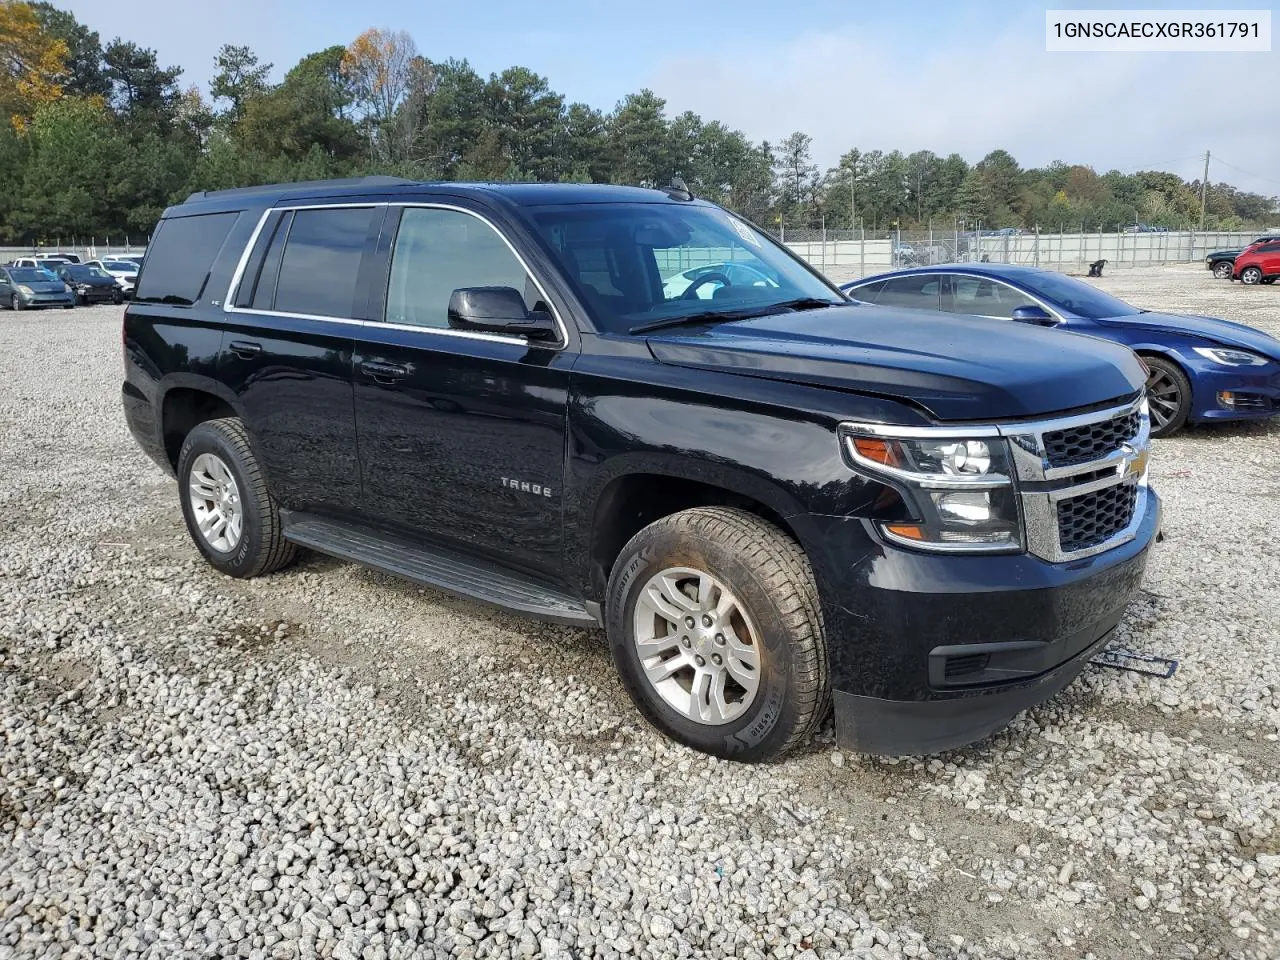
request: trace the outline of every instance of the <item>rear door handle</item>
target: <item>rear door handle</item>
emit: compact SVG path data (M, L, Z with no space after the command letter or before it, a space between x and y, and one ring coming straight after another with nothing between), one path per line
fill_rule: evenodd
M245 359L249 359L262 353L262 348L260 344L255 342L241 341L232 341L229 345L229 349L238 356Z
M384 384L390 384L398 382L408 376L409 372L408 367L383 361L367 360L360 363L360 370L376 382Z

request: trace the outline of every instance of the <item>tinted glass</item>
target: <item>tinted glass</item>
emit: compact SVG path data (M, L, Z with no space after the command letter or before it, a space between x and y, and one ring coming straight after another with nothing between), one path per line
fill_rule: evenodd
M437 328L448 327L447 310L452 292L460 287L501 286L514 288L524 296L526 308L532 309L539 304L539 294L515 255L493 228L478 218L458 211L427 208L405 208L394 246L387 296L385 318L387 322Z
M247 274L242 278L236 297L236 306L251 306L256 309L268 310L272 308L275 295L278 274L285 241L288 235L293 216L292 211L269 219L264 240L267 246L262 257L250 260Z
M590 309L599 329L619 333L653 322L709 312L767 311L771 305L806 297L840 303L844 299L772 240L749 224L717 208L673 203L590 204L537 212L534 219L541 236L564 273Z
M55 279L53 275L46 271L33 268L17 268L6 271L6 275L12 282L21 283L46 282Z
M1139 309L1083 281L1054 272L1042 271L1020 275L1020 283L1029 290L1052 305L1085 318L1094 319L1133 315L1139 313Z
M350 317L354 315L354 301L363 250L375 208L363 207L296 211L282 257L273 308L278 311L321 316Z
M152 239L146 269L140 278L135 299L141 301L189 305L195 302L203 291L216 257L240 212L223 213L171 218L162 221Z
M1263 244L1257 248L1255 252L1262 253L1270 253L1280 251L1280 242L1269 242Z
M939 307L940 277L934 274L904 276L887 280L875 301L877 305L936 311Z
M987 278L952 276L949 278L950 296L943 296L943 309L956 313L1011 319L1014 308L1037 305L1035 300L1007 285Z
M867 303L876 303L879 295L885 285L885 281L878 281L848 290L848 295L857 300Z

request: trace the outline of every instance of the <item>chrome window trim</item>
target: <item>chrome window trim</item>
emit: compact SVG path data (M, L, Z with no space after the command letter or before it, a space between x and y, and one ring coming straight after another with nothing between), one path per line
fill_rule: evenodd
M567 326L541 280L506 236L490 219L477 212L455 204L431 201L379 201L363 202L315 204L301 203L270 207L263 212L245 246L231 279L223 306L223 312L231 313L302 319L421 333L458 338L562 350L569 346ZM409 208L442 209L469 215L483 222L500 238L532 281L551 311L560 339L555 343L535 341L523 336L495 334L388 322L384 320L361 320L349 317L336 317L234 306L234 300L248 264L269 216L276 212L334 209L377 208L389 209L394 207ZM394 244L390 252L394 256Z
M1038 296L1027 291L1015 287L1006 281L984 274L955 270L942 270L923 268L918 271L911 271L882 279L887 281L902 276L926 275L939 277L958 276L974 279L987 280L1001 285L1034 301L1044 309L1056 323L1064 323L1066 318L1055 308ZM854 294L862 286L881 281L875 278L868 278L865 283L860 281L846 292L846 295L860 303L871 306L877 306L877 304L857 299ZM978 316L989 319L1012 320L1012 318L981 314L963 313L942 309L939 302L939 307L934 312L960 316Z

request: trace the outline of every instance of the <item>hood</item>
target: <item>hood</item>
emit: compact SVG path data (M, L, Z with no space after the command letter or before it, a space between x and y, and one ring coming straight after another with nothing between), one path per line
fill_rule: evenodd
M1280 360L1280 340L1252 327L1218 318L1203 316L1148 312L1134 315L1099 321L1108 324L1122 324L1131 328L1198 337L1222 345L1242 348Z
M852 305L728 322L699 330L657 331L648 337L653 356L664 363L816 385L894 398L923 408L936 419L950 421L1036 417L1131 396L1142 387L1145 377L1138 359L1128 348L1097 339L1009 321Z
M65 284L60 280L54 281L36 281L23 283L15 282L14 286L23 286L27 287L36 293L40 293L65 292Z

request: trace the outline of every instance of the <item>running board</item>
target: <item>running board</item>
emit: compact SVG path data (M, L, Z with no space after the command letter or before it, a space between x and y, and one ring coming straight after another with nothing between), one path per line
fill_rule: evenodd
M304 513L281 511L285 538L301 546L451 593L545 621L573 626L598 627L601 619L583 602L525 576L500 569L452 550L413 542L384 532Z

